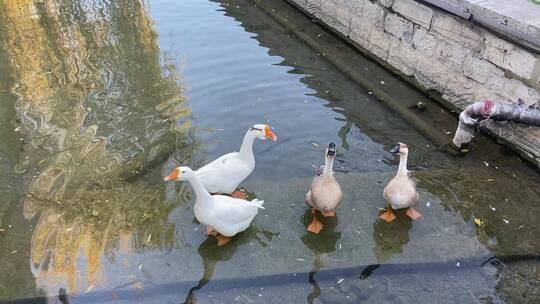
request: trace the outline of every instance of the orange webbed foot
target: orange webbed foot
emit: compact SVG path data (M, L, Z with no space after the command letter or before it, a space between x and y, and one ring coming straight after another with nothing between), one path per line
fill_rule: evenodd
M325 217L334 217L336 216L336 212L332 210L328 211L322 211L321 214Z
M380 219L384 220L389 223L395 220L396 218L396 217L392 211L391 207L388 207L386 211L379 216Z
M231 197L246 200L247 198L247 193L245 191L238 189L231 194Z
M230 242L232 238L220 234L216 236L218 242L218 246L223 246Z
M422 214L413 208L411 207L406 210L406 215L410 217L410 218L414 220L419 220L417 219L421 218Z
M316 211L315 209L311 209L312 215L312 222L308 225L307 230L308 231L317 234L319 234L323 227L323 224L317 219L316 215Z

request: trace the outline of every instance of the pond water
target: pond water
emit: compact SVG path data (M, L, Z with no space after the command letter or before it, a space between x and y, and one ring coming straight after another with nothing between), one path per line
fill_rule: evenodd
M498 303L536 303L540 298L540 225L538 221L540 175L514 153L482 135L476 135L470 154L455 157L440 142L449 142L457 122L454 115L362 55L283 2L223 1L190 0L176 1L5 1L0 3L0 137L0 196L0 303ZM238 149L245 131L253 124L269 122L279 140L255 143L256 169L241 186L266 204L248 230L240 234L224 247L217 247L215 237L206 238L192 211L194 198L188 185L163 182L163 177L179 164L196 168L221 155ZM346 196L335 218L324 220L325 228L319 236L305 230L310 216L303 199L316 167L322 164L324 146L333 139L338 145L336 175ZM378 220L379 209L385 207L381 191L397 169L397 160L387 151L399 140L410 146L409 168L417 182L423 219L413 222L398 212L398 220L390 224ZM362 71L363 85L336 67L341 65ZM405 112L396 113L383 98L397 100ZM421 101L427 105L424 111L409 108ZM429 133L418 125L430 125ZM301 35L312 37L308 43Z

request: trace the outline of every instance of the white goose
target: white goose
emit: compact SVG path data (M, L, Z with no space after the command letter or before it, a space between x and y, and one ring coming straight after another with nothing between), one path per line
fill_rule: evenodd
M277 136L271 130L269 125L263 124L255 124L246 132L239 152L234 152L226 154L206 165L194 172L200 180L204 187L211 193L232 194L237 188L240 183L251 174L255 166L255 160L253 152L253 143L256 138L263 140L270 139L276 142Z
M420 218L422 214L413 208L419 199L419 195L416 189L416 186L414 182L409 176L407 168L408 148L406 144L398 142L390 152L395 154L399 154L400 158L399 168L395 177L388 183L383 192L383 196L388 204L388 208L384 213L380 215L380 218L388 222L392 222L397 217L393 214L392 209L402 209L407 208L406 215L415 220Z
M229 242L231 237L247 229L257 213L259 209L264 209L262 206L264 201L255 199L251 201L248 201L223 195L211 195L204 187L196 172L187 167L176 167L169 176L165 177L165 181L177 180L178 181L188 181L194 190L196 197L194 208L195 216L199 222L206 226L206 234L213 235L218 239L218 246L221 246Z

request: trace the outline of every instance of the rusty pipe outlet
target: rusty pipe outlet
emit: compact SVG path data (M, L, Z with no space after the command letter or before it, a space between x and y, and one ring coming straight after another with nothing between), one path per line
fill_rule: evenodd
M499 121L510 121L535 126L540 126L540 111L536 109L524 106L520 104L498 104L488 100L486 101L473 103L465 108L459 116L459 123L452 142L452 146L459 151L466 152L473 135L474 130L478 123L484 120L491 119Z

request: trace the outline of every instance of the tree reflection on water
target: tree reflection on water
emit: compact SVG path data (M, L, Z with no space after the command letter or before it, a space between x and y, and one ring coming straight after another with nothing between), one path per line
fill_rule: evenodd
M198 147L193 137L190 119L190 110L185 103L174 63L166 59L161 64L157 38L145 5L137 1L101 1L97 3L73 0L23 1L8 0L0 3L5 52L12 72L11 93L16 96L16 130L22 134L23 148L15 169L24 176L27 192L24 204L25 218L39 217L33 231L30 258L37 284L49 295L57 294L59 287L67 285L68 293L81 293L106 282L101 266L105 260L112 262L117 254L152 248L170 248L174 246L175 228L168 220L168 215L178 205L165 199L159 165L172 153L188 146L191 152L176 155L182 161L189 161ZM187 200L190 194L183 189L180 194Z

